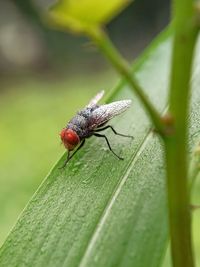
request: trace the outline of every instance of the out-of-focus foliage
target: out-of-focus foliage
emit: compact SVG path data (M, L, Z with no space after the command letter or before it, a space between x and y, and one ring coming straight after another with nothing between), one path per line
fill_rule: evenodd
M87 0L61 0L51 8L49 12L50 18L56 25L69 30L75 33L84 33L86 34L98 30L98 28L107 23L123 9L131 0L108 0L110 1L104 0L99 1Z
M8 75L14 75L18 74L23 75L31 71L31 75L37 73L43 75L50 72L54 75L86 71L94 70L99 71L105 67L105 61L85 43L85 39L81 37L74 38L72 35L50 29L42 22L40 14L47 10L48 4L57 1L45 0L0 0L0 78L6 79ZM169 11L169 0L165 1L152 0L151 2L147 0L142 0L133 2L107 25L107 30L116 44L129 59L133 59L149 42L167 23Z

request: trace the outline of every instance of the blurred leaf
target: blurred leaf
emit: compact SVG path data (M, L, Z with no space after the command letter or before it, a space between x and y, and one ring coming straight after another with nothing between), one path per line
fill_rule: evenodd
M192 155L189 167L189 174L191 186L190 184L191 188L192 187L196 179L199 177L200 173L200 144L199 141L195 148L192 154Z
M99 1L89 0L61 0L49 9L50 20L57 25L76 33L87 33L94 30L103 24L106 24L124 8L130 3L130 0L108 0L110 1L104 0Z
M162 149L159 139L149 131L151 126L140 104L124 81L113 92L108 101L129 98L133 99L133 107L124 114L111 122L118 131L134 135L134 141L114 135L108 129L106 133L116 152L123 154L125 161L118 161L106 148L106 143L102 140L92 138L88 140L85 146L73 159L67 166L65 170L58 170L66 155L57 163L33 197L19 219L0 251L0 266L39 266L102 267L121 266L150 267L160 266L167 245L168 235L165 183L165 171L162 154ZM160 111L165 109L167 94L171 47L171 41L165 34L160 37L140 59L135 65L135 74L151 99ZM200 103L200 94L198 88L200 81L198 60L195 66L193 78L194 86L194 94L192 107L190 149L196 141L196 135L199 125Z

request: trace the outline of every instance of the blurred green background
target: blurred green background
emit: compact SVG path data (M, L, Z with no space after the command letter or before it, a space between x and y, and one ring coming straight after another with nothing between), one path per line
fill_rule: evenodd
M64 152L64 148L60 145L59 132L75 112L87 103L90 98L98 91L104 89L108 91L117 84L119 78L109 65L85 38L76 37L49 29L43 24L40 18L42 13L52 1L44 0L0 0L0 119L0 246L26 204L55 162ZM131 5L108 25L107 29L112 39L125 57L132 61L169 22L169 1L159 0L140 0Z

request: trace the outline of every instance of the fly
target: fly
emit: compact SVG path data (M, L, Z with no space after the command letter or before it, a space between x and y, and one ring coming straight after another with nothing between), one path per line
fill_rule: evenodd
M97 104L104 94L104 91L101 91L92 99L86 107L78 112L69 122L66 127L61 131L60 135L62 142L67 150L68 151L67 158L61 168L64 168L70 159L76 154L78 150L83 147L86 138L93 136L99 137L100 138L104 138L110 150L118 159L123 160L123 158L117 155L113 150L105 134L101 134L100 132L109 128L113 131L113 133L120 136L134 138L131 136L119 133L110 125L105 125L109 120L127 110L130 106L132 101L130 100L124 100L113 102L108 104L100 105ZM75 152L71 153L76 147Z

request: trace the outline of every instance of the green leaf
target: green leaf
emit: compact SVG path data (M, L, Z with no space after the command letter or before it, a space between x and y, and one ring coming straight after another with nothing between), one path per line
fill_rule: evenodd
M49 19L50 23L57 25L59 27L67 29L75 33L87 33L97 29L103 24L103 25L107 23L122 10L126 6L130 3L130 0L108 0L110 1L104 0L99 1L87 0L61 0L49 9Z
M113 120L112 125L120 132L132 134L134 137L134 141L114 135L108 129L106 133L114 150L125 157L125 161L119 161L107 150L104 140L92 138L88 140L85 146L71 161L63 171L57 168L62 165L66 155L61 158L52 170L26 207L0 251L0 266L26 266L31 267L38 266L102 267L121 266L150 267L160 266L166 248L168 237L167 214L165 186L165 170L160 141L156 135L150 131L151 125L139 102L124 80L112 93L108 100L113 101L119 99L131 98L133 102L131 109ZM160 111L164 111L166 104L169 71L171 47L171 39L165 33L148 49L134 66L137 78L145 89L147 94L155 104ZM193 77L194 86L193 111L191 118L191 139L190 148L196 141L199 124L200 104L200 94L198 88L200 82L198 69L200 58L196 64Z

